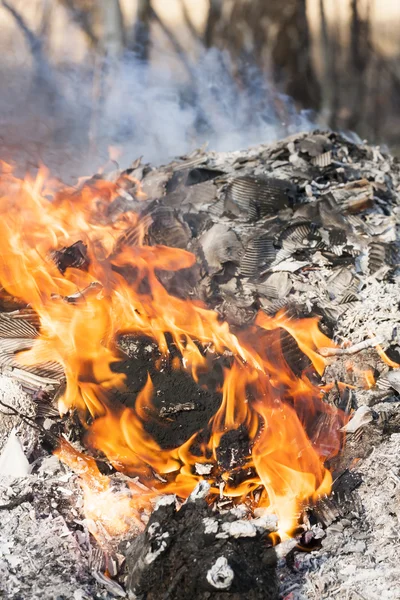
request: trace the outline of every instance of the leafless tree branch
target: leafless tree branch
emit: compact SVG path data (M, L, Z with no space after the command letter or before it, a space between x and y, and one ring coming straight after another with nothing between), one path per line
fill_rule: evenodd
M15 21L18 26L22 32L30 48L32 54L36 60L40 60L41 63L47 62L43 54L43 49L41 39L37 36L34 33L28 26L21 14L17 11L15 7L10 4L5 0L1 0L2 6L11 14Z
M24 18L17 9L6 0L0 0L1 4L5 10L7 10L12 17L23 34L28 45L35 63L36 73L36 78L35 82L38 87L48 95L49 103L49 110L53 110L55 106L55 100L60 101L61 97L55 82L53 71L50 64L47 59L43 49L43 44L41 38L33 32L26 22Z
M97 36L94 31L92 25L90 12L75 5L74 0L58 0L61 5L67 10L70 15L72 19L82 30L86 36L91 46L97 47L99 41Z
M159 25L163 32L170 42L181 61L186 70L192 79L194 77L194 70L185 50L173 33L165 24L156 12L152 6L151 8L151 16L154 21Z
M202 42L199 32L195 26L192 20L186 3L185 0L181 0L181 3L184 20L187 27L194 39Z

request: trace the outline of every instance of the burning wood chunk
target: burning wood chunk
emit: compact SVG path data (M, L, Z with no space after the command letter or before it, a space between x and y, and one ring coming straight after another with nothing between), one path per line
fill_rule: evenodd
M52 257L57 267L63 275L68 268L72 267L84 270L87 270L89 263L89 258L87 252L87 246L81 241L79 241L70 246L53 252Z
M237 516L238 510L219 515L212 511L204 500L189 501L176 511L174 497L166 497L152 515L144 533L133 541L128 552L125 569L127 589L137 597L143 596L150 600L170 596L177 600L192 598L196 600L240 598L274 600L278 599L278 585L275 569L277 558L268 536L273 527L269 521L262 518L246 520Z

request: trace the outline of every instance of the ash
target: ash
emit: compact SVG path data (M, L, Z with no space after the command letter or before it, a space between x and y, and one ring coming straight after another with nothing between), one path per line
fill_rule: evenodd
M89 538L89 533L82 524L79 513L81 508L80 493L72 475L65 470L54 457L48 457L41 461L40 471L35 475L16 478L0 477L0 514L1 518L0 541L0 597L8 600L49 599L88 600L94 598L108 599L114 597L98 584L92 575L91 560L92 545Z
M165 500L143 523L143 530L100 549L88 531L82 513L82 495L74 476L51 455L46 435L64 435L77 444L81 433L72 417L59 421L55 399L64 379L57 365L50 364L25 371L15 363L14 353L29 346L37 333L36 317L26 308L0 314L0 396L11 409L0 406L0 593L5 599L80 600L127 597L133 600L208 598L314 600L338 598L351 600L400 599L400 545L399 541L400 495L400 378L397 370L384 363L374 348L365 346L352 360L359 370L372 370L377 385L364 390L356 372L349 373L345 356L332 356L324 380L334 385L326 400L352 413L344 452L331 466L335 481L332 496L307 509L298 545L268 547L272 521L249 513L245 507L234 509L230 500L224 497L210 508L197 496L178 508L175 499ZM187 248L196 255L197 264L185 272L157 274L170 293L183 297L203 299L235 328L251 323L258 309L274 315L282 306L290 306L294 316L316 313L322 317L322 327L340 342L362 343L374 334L393 360L399 362L399 322L398 221L400 210L400 169L396 160L383 150L334 133L313 132L233 154L199 151L156 169L136 161L128 171L140 183L149 200L137 202L134 190L124 189L110 208L110 215L134 209L153 219L145 243ZM164 440L162 429L154 434L163 448L181 443L208 421L221 399L172 374L168 367L159 371L157 415L172 423L170 438ZM129 358L124 367L137 387L127 395L126 404L142 386L157 350L152 342L124 338L119 344ZM244 436L237 440L228 439L220 460L240 462L240 456L249 451ZM289 364L301 364L302 356L288 339L284 349ZM339 388L338 380L356 386L354 390ZM18 413L40 425L35 430ZM103 176L118 181L121 171ZM113 474L117 488L122 478Z
M290 571L286 565L281 574L283 596L291 600L300 600L341 598L373 600L380 598L387 600L396 600L400 598L400 546L399 541L400 501L400 433L395 433L379 444L373 447L369 456L363 460L356 470L362 477L362 482L357 492L359 503L349 514L333 523L326 530L326 538L322 541L322 550L308 554L296 554Z

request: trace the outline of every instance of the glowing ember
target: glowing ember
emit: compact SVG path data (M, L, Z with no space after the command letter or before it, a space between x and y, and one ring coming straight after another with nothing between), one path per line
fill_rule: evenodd
M227 323L199 302L184 300L170 295L157 277L157 270L175 271L193 266L196 257L183 250L161 246L150 247L143 244L149 220L141 221L132 211L110 219L107 214L110 203L129 185L136 185L137 198L143 197L139 184L121 177L115 184L98 179L84 181L77 189L64 188L59 182L49 181L43 169L35 179L18 180L4 163L0 180L0 244L1 250L0 283L7 292L31 305L40 317L40 335L30 350L19 354L21 364L32 366L54 360L63 366L68 384L60 402L61 413L76 407L87 430L86 444L103 451L116 469L131 476L137 476L151 491L144 493L133 482L129 493L113 503L109 479L99 473L94 460L79 455L66 443L62 442L58 455L81 476L85 492L87 517L95 522L102 516L110 535L125 531L130 520L140 523L140 513L157 493L173 493L185 499L201 478L207 479L217 494L223 482L223 494L267 507L279 517L281 533L293 531L304 504L330 492L331 477L323 462L338 452L343 418L336 410L322 401L322 391L311 381L309 372L297 377L284 358L280 339L283 329L291 335L320 375L324 370L325 360L316 350L321 347L333 347L332 342L319 330L317 319L292 320L283 311L273 318L260 313L255 325L238 335L232 333ZM122 334L145 335L155 340L163 354L168 354L167 333L181 355L173 361L174 368L188 371L196 380L211 368L211 357L229 351L233 357L224 372L221 405L201 437L197 433L181 446L171 450L162 449L145 428L154 389L150 377L137 398L134 409L119 404L109 391L124 387L125 375L113 371L113 365L121 359L116 338ZM216 458L222 436L240 427L248 431L250 454L244 457L246 477L234 477L234 468L224 471ZM87 246L88 263L86 271L69 266L62 274L53 260L54 252L80 241ZM197 475L196 464L215 463L210 475Z

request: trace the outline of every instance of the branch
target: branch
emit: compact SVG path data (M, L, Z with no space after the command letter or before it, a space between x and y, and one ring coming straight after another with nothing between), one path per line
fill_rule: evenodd
M25 21L21 14L11 5L5 0L1 0L2 6L11 14L18 26L21 30L30 48L32 54L36 59L42 62L48 62L44 59L43 52L42 41L33 32L28 26Z
M202 42L201 38L198 31L193 23L186 3L185 0L181 0L181 5L185 23L189 30L192 35L197 41Z
M97 36L94 32L92 26L89 11L75 6L73 0L58 0L61 5L68 11L72 19L82 30L85 34L88 39L90 44L94 46L98 45L99 40Z
M150 7L150 13L153 20L156 21L174 48L182 63L192 79L196 78L195 77L194 69L186 54L186 52L172 32L164 23L159 16L155 11L153 7Z
M213 39L216 27L221 17L222 13L222 0L209 0L209 10L205 29L204 36L204 43L207 48L210 48L213 44Z
M36 82L41 88L45 83L48 89L44 88L50 95L52 99L52 110L54 107L54 99L62 100L58 88L55 83L55 79L52 68L43 51L42 39L32 31L21 14L6 0L0 0L2 6L11 14L20 30L21 30L30 49L32 55L36 64Z

